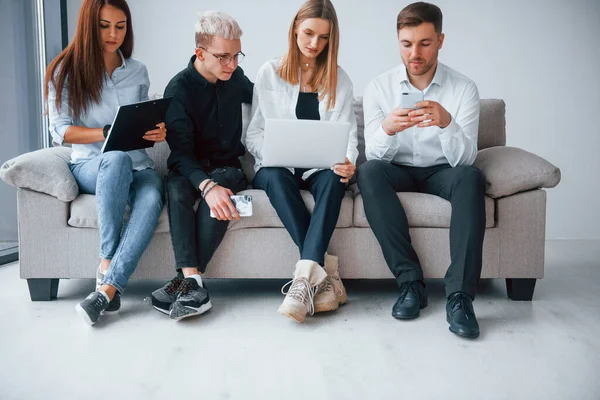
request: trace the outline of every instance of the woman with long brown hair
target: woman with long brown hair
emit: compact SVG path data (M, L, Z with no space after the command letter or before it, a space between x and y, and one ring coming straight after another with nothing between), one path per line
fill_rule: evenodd
M74 40L50 63L45 80L45 95L50 123L50 131L55 142L59 144L68 143L72 145L70 168L80 188L80 193L95 194L100 238L100 264L97 271L97 289L75 307L86 323L93 325L101 314L117 313L120 307L120 296L153 234L163 205L162 180L153 168L154 164L144 150L101 152L102 146L119 106L148 100L149 79L146 67L140 62L131 58L133 47L133 34L130 10L125 0L84 0L81 6ZM144 139L157 142L165 140L166 134L163 122L155 129L147 132ZM130 207L129 219L123 219L128 202Z
M256 175L253 183L255 188L265 190L272 204L300 251L300 261L296 264L294 278L279 312L299 322L303 322L307 313L335 310L348 299L337 269L337 257L325 254L338 218L347 183L354 173L356 159L358 155L356 122L353 107L353 86L349 77L337 63L339 40L338 20L332 3L328 0L309 0L302 5L290 25L288 51L283 58L269 61L262 66L255 82L251 121L245 139L246 148L255 158ZM329 121L347 121L351 123L350 137L345 164L333 166L330 170L266 167L261 165L265 118L296 119L307 119ZM315 205L311 216L299 191L303 189L309 190L314 197Z

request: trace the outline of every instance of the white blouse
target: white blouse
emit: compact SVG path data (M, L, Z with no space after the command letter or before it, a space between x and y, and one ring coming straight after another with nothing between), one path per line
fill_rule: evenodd
M265 118L290 119L296 119L296 107L300 90L299 84L293 85L285 81L279 76L278 71L282 58L267 61L259 70L255 83L252 103L251 120L243 141L246 148L255 158L255 169L256 173L262 166L262 160L261 153L264 135ZM338 78L336 94L336 103L332 110L327 110L328 95L319 101L319 112L321 121L347 121L351 123L350 135L347 150L347 157L354 165L358 156L357 124L353 104L353 86L349 77L342 68L338 66ZM304 180L319 169L311 169L302 175Z

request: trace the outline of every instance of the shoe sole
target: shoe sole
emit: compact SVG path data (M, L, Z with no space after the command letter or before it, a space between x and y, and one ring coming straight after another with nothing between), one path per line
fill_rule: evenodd
M83 320L87 325L92 326L96 323L95 322L91 320L89 316L85 310L78 304L75 307L78 314Z
M341 306L347 303L348 300L347 297L343 300L341 300L331 303L330 303L319 305L315 304L315 308L314 313L318 313L325 312L335 311Z
M402 320L410 320L418 318L420 316L420 312L418 312L414 315L402 316L392 315L395 319Z
M479 337L480 334L479 333L475 334L467 334L463 332L458 332L460 331L453 330L451 326L449 326L449 331L456 335L460 337L471 339L475 339L475 338ZM447 323L450 323L450 317L447 315L446 319Z
M101 312L101 315L117 315L119 313L120 309L118 309L114 311L106 311L106 310Z
M159 307L153 305L153 308L158 311L166 315L169 315L170 314L170 310L166 310Z
M183 307L189 310L191 310L190 309L195 311L195 312L187 314L177 317L171 317L171 312L169 312L169 317L174 320L177 321L190 317L200 315L206 312L212 308L212 304L210 300L208 302L202 305L198 308L188 307L190 306L185 306Z
M283 305L278 308L278 313L291 319L298 323L303 323L306 317L306 312L304 308L299 309L292 307L291 308L288 304L286 308L282 308Z
M299 314L289 313L282 311L278 311L279 314L287 317L293 320L298 323L303 323L305 319L306 315Z
M152 295L150 295L153 308L158 311L164 314L169 315L170 313L170 308L172 304L173 303L162 302L158 300ZM169 307L167 309L166 305L167 306Z
M339 307L347 303L348 299L347 295L345 295L337 298L335 302L319 305L315 304L315 309L314 313L326 312L333 311L337 310Z

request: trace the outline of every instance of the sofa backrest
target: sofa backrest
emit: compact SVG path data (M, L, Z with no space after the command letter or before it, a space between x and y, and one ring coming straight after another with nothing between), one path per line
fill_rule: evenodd
M481 105L478 140L478 147L480 150L485 148L497 146L504 146L506 143L505 120L505 104L503 100L499 99L481 99ZM363 106L361 97L356 97L354 104L354 108L356 115L358 127L359 151L359 157L357 161L357 165L361 164L366 160L365 156L364 133L364 117ZM169 153L169 149L166 142L156 144L153 148L148 149L148 153L155 163L157 172L163 176L167 174L167 168L166 163ZM242 165L246 175L250 181L254 175L253 167L254 163L253 158L248 152L242 159ZM243 116L243 130L246 130L249 122L250 108L248 105L244 105L242 110Z

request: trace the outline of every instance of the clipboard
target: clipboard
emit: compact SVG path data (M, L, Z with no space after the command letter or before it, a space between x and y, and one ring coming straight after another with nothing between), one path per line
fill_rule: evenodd
M146 132L157 128L156 125L161 122L164 122L172 97L151 100L120 106L115 117L102 147L101 152L103 153L116 150L121 151L129 151L152 147L155 142L142 139Z

